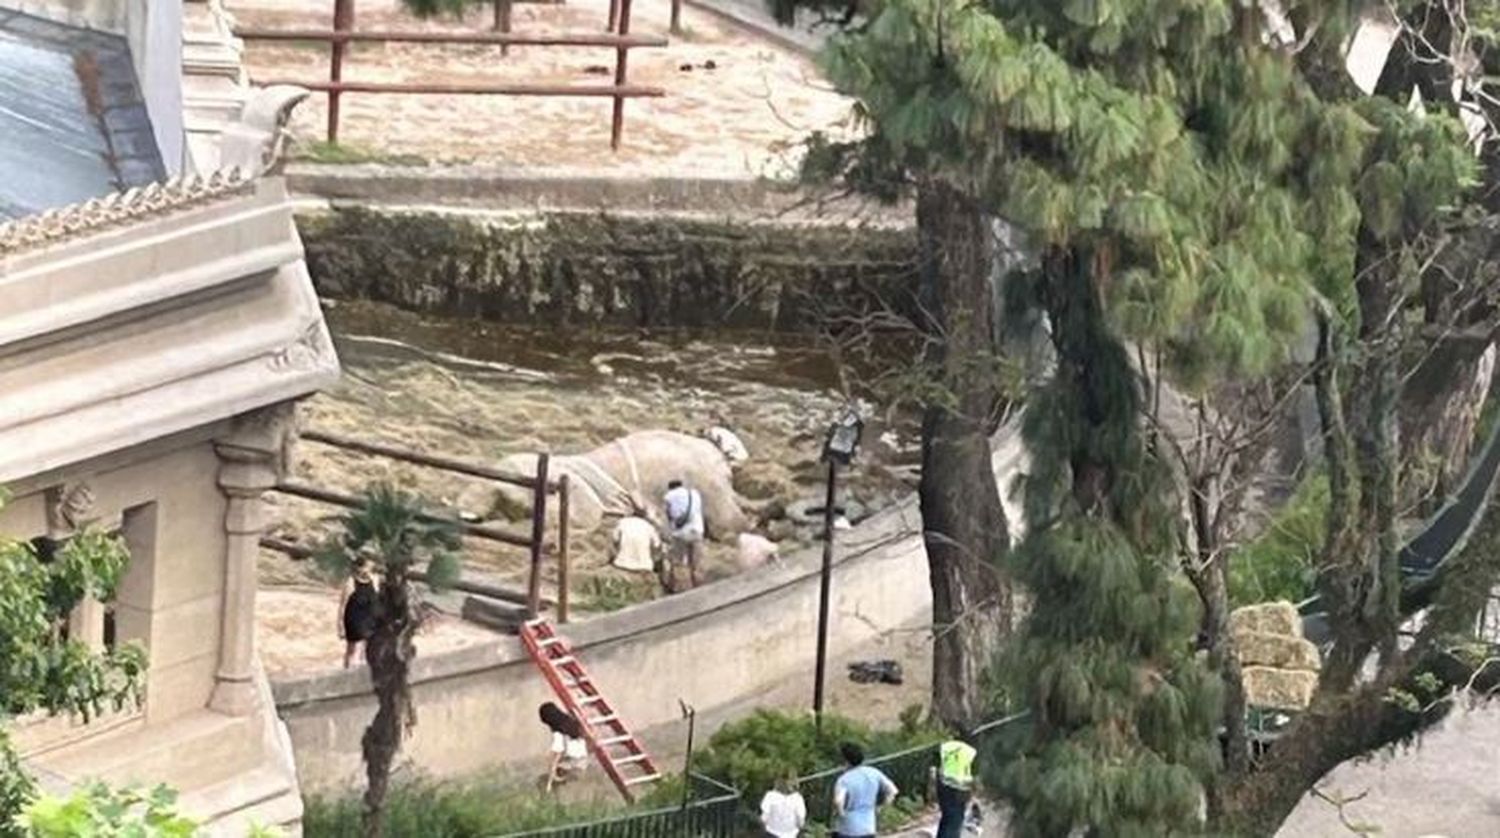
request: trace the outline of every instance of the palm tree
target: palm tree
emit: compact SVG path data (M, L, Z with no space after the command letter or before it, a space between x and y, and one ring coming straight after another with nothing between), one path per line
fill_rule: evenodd
M373 632L365 643L365 655L379 708L362 739L362 755L366 765L368 785L364 800L364 826L367 837L382 834L384 806L391 770L403 738L417 723L409 685L410 665L416 654L414 636L426 617L420 594L414 587L412 576L425 567L425 581L436 590L456 580L459 572L458 551L460 544L456 524L424 512L422 499L382 482L368 488L363 506L337 519L342 531L318 554L318 562L332 575L343 580L365 561L371 562L380 577Z

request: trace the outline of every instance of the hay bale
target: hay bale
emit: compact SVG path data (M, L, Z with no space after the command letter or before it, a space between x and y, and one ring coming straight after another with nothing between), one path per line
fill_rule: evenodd
M1315 645L1301 638L1256 631L1243 631L1235 633L1234 638L1239 659L1244 666L1263 666L1293 670L1317 672L1321 666L1320 652Z
M1231 613L1229 622L1231 631L1237 635L1242 632L1257 632L1302 638L1301 618L1293 604L1283 601L1248 606L1237 609Z
M1248 666L1243 669L1243 677L1248 702L1252 705L1266 708L1292 711L1305 709L1310 703L1317 688L1318 674L1314 672L1286 670L1260 666Z

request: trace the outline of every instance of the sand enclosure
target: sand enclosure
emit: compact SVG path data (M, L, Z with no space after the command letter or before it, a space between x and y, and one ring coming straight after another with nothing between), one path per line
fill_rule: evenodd
M623 147L612 155L609 145L609 98L347 94L341 100L341 144L382 155L408 155L428 161L511 164L537 170L605 169L614 174L714 177L786 174L799 156L796 148L813 130L852 136L851 101L834 92L810 59L767 42L708 13L689 8L683 12L684 35L671 38L669 47L631 50L628 83L664 88L664 98L627 100ZM343 76L350 81L606 85L613 81L614 50L568 47L514 47L502 58L500 48L480 45L355 44ZM328 46L301 42L248 42L244 60L253 81L328 79ZM514 33L603 34L607 18L608 0L569 0L564 4L519 4L514 7ZM329 29L332 3L297 0L230 0L229 9L242 26ZM401 11L394 0L359 0L357 27L364 30L489 31L489 10L481 5L462 20L419 21ZM301 142L324 140L327 96L317 93L296 110L291 128ZM634 3L633 34L667 36L669 4L664 0Z

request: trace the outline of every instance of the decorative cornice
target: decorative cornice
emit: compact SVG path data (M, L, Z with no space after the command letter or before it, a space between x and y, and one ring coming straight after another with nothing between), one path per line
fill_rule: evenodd
M252 192L255 180L237 167L217 171L204 175L189 175L25 217L0 224L0 255L6 255L101 232L112 227L168 215L185 209Z

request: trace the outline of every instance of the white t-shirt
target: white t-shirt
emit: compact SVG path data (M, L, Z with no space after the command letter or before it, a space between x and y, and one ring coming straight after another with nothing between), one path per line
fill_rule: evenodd
M779 838L795 838L800 834L807 817L804 799L798 791L787 794L773 789L767 792L761 802L761 819L763 827L768 833Z
M641 517L629 516L621 519L616 526L614 534L615 555L613 563L616 567L631 571L650 571L654 570L653 551L661 545L660 535L656 527L649 521Z
M576 762L585 762L587 754L586 745L583 739L569 737L559 732L553 731L550 752L554 754L562 754L565 760Z

